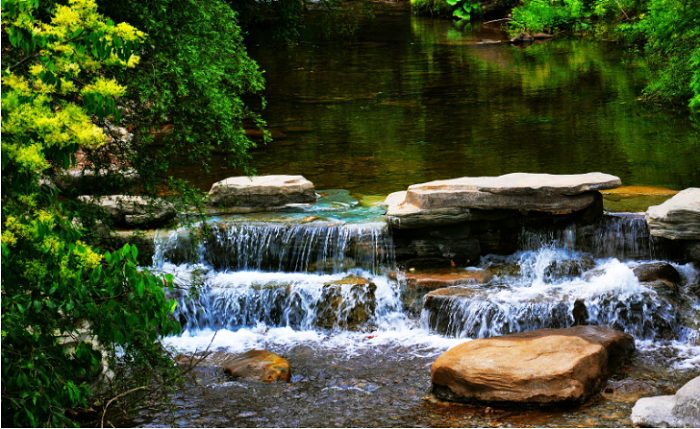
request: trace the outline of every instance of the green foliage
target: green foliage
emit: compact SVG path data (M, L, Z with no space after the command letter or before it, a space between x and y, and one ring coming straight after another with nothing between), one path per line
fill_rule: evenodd
M458 21L470 21L483 15L483 9L480 0L411 0L411 4L415 12L421 14L427 14L441 16L449 16Z
M68 6L57 6L49 21L37 19L38 0L5 0L2 4L3 57L2 92L2 426L58 426L71 425L63 410L86 406L93 393L90 384L104 369L103 360L113 368L117 367L116 352L120 351L122 360L150 363L148 376L169 377L174 369L155 339L179 331L179 325L170 319L175 303L166 299L161 278L136 268L137 248L127 245L113 253L101 253L83 241L83 232L76 221L77 205L59 203L50 187L40 185L40 174L54 168L71 166L78 146L95 150L104 145L106 138L101 128L93 124L93 117L119 121L118 99L127 89L109 74L135 66L145 34L124 23L116 24L100 15L93 0L71 0Z
M645 53L654 74L651 82L644 93L650 98L665 101L674 101L681 100L689 103L690 108L700 108L700 9L695 1L688 0L649 0L646 11L642 13L632 22L623 26L623 31L636 37L646 40Z
M219 0L186 1L166 0L148 0L137 2L122 0L99 3L102 11L115 19L124 20L148 32L150 42L144 45L140 65L125 75L129 85L125 97L135 102L130 107L133 113L129 123L135 131L130 147L114 152L140 172L148 192L155 193L160 185L169 184L168 169L172 160L178 158L208 168L213 152L225 153L232 167L242 167L251 173L248 150L256 145L245 136L242 124L246 118L261 127L265 124L249 105L250 99L244 100L244 96L260 92L264 87L264 80L256 62L248 57L235 12L225 3ZM163 145L154 145L154 134L165 124L171 124L172 130L163 141ZM265 107L264 99L257 106ZM90 153L96 159L98 154Z
M560 30L583 29L588 29L587 19L591 16L591 12L586 8L582 0L525 0L521 6L513 9L511 25L520 31L543 32L548 32L552 33Z
M478 0L447 0L447 3L451 6L456 7L453 11L453 17L459 20L464 20L469 21L476 17L481 16L482 12L481 6Z

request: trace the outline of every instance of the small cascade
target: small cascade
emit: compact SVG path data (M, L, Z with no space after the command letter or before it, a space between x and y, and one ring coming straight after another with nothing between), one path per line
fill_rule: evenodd
M276 223L235 223L223 222L210 224L206 234L201 227L186 235L180 230L157 236L154 262L200 263L220 271L248 271L337 273L354 269L361 269L376 273L381 267L391 265L394 259L392 242L385 223L351 224L315 222L304 224Z
M678 245L670 240L650 235L648 226L642 213L618 213L614 214L605 214L596 224L584 226L573 224L564 228L548 229L523 229L520 235L520 250L537 250L545 246L553 245L559 248L570 250L579 250L589 253L596 258L609 258L613 257L623 261L632 260L683 260L683 255Z
M477 287L461 287L439 294L427 294L421 316L423 325L435 332L454 337L482 338L545 328L562 328L583 324L607 326L626 332L639 339L678 338L685 335L677 322L679 318L678 309L674 302L660 295L654 287L638 281L630 267L615 259L596 261L588 254L546 246L536 251L524 251L506 258L493 257L485 258L484 265L501 274L491 284ZM517 267L508 270L503 267Z
M223 328L231 330L263 324L272 327L286 326L302 330L310 330L322 328L334 330L367 329L377 324L383 316L401 311L395 288L385 277L368 275L369 279L357 276L305 274L299 273L266 273L254 271L205 274L200 289L195 291L186 288L178 290L174 297L179 301L175 314L185 329L196 330Z

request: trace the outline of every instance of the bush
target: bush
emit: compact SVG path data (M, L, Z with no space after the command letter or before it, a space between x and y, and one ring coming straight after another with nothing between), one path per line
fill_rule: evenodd
M73 424L64 413L67 409L86 408L93 393L91 384L106 367L116 368L118 351L122 361L138 362L141 366L130 368L137 382L169 379L173 373L173 365L156 341L158 337L178 332L179 325L169 318L176 303L165 298L164 279L137 268L138 249L128 245L113 253L103 253L83 241L83 230L76 218L79 207L71 202L59 203L51 187L40 184L41 174L55 166L67 167L74 163L77 147L98 148L104 144L105 136L101 128L92 123L95 118L121 121L117 102L127 89L116 80L105 75L108 70L124 70L137 64L139 47L147 35L124 23L116 24L100 15L93 0L70 0L69 6L58 6L48 22L37 18L38 0L5 0L2 4L3 71L2 78L2 426L61 426ZM125 388L129 382L115 379Z

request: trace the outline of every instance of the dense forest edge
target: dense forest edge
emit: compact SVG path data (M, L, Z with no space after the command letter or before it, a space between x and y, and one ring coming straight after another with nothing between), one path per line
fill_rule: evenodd
M116 241L111 233L117 226L100 208L79 199L82 189L56 187L50 179L76 166L78 156L84 161L84 169L105 177L93 195L120 193L144 196L155 206L165 204L204 215L200 191L185 181L168 176L170 161L175 154L207 171L214 153L225 153L231 166L255 174L249 152L257 143L247 136L243 127L260 129L263 144L271 139L259 110L265 107L263 72L247 53L246 32L256 30L270 34L270 43L288 43L298 37L309 2L294 0L198 1L2 0L2 426L107 425L144 401L165 399L187 370L173 366L173 357L157 339L180 332L180 325L171 316L175 303L166 298L165 288L172 288L172 279L137 268L149 264L135 245ZM416 12L453 16L459 20L500 20L510 13L506 26L513 32L583 35L625 43L644 51L653 76L643 96L651 101L681 104L693 111L700 108L700 9L693 0L538 0L477 2L473 0L412 0ZM325 13L323 30L329 38L351 38L361 18L372 15L370 1L323 0L312 5ZM136 172L139 181L127 179Z

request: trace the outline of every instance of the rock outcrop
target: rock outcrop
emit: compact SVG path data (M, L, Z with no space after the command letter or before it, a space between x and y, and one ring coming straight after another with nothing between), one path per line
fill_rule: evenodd
M466 342L451 349L440 356L432 365L432 393L441 399L459 402L489 404L500 406L546 406L579 404L598 392L617 369L625 357L634 350L634 340L630 335L608 328L593 326L578 326L559 330L548 329Z
M689 188L680 192L670 199L661 205L649 207L646 213L646 220L652 236L665 238L673 240L700 240L700 188Z
M637 401L632 410L631 420L634 425L638 427L680 427L695 428L700 427L700 377L696 377L679 389L675 395L662 396L643 398Z
M289 381L291 374L289 362L277 354L262 350L252 350L241 355L228 360L224 364L224 373L234 377L238 377L259 380L264 382L285 381Z
M251 177L244 176L236 177L231 177L213 184L208 196L208 206L219 206L239 208L262 208L277 207L295 203L312 203L316 201L316 195L313 183L301 176L277 175Z
M496 177L468 177L417 184L409 187L402 201L399 193L391 194L386 201L388 208L386 219L393 228L414 228L429 225L443 225L471 221L505 219L520 211L534 211L555 214L569 213L582 210L594 204L599 196L597 191L619 187L621 183L619 178L604 173L592 173L576 175L561 175L515 173Z
M152 227L160 225L174 218L177 214L174 206L170 203L161 199L150 199L138 196L122 195L113 195L104 197L80 196L78 199L83 202L99 205L111 216L113 220L118 226L141 227Z
M140 176L136 170L130 169L121 171L117 170L100 170L96 172L92 170L83 169L65 171L55 176L50 180L60 189L65 192L77 191L81 193L90 194L96 191L104 192L107 190L118 192L120 188L127 186L140 179Z

